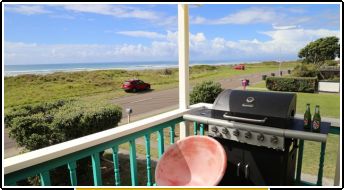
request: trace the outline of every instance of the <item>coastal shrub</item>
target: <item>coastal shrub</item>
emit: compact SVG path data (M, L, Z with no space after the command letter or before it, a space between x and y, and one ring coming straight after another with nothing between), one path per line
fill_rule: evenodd
M269 90L280 91L299 92L308 92L313 93L317 91L318 87L318 79L315 77L268 77L266 81L266 86Z
M279 62L275 61L266 61L262 62L262 64L270 66L275 65L279 65Z
M58 101L46 103L33 104L20 106L19 107L15 107L10 110L5 112L4 122L6 127L11 127L12 125L13 119L16 118L24 117L37 114L40 113L44 113L48 115L52 112L66 104L67 103L69 103L74 100L58 100Z
M333 78L322 80L320 81L323 82L340 82L340 78L338 77L333 77Z
M190 73L197 73L201 72L212 71L217 70L218 67L217 66L209 65L195 65L191 67L190 68Z
M163 69L160 71L160 74L165 75L171 75L172 74L172 70L167 68Z
M315 65L313 64L307 64L303 63L303 64L298 65L293 69L292 74L293 76L298 77L316 77L318 75L318 71Z
M51 103L45 103L33 105L28 105L15 108L5 113L5 127L9 129L9 136L15 139L18 145L28 150L34 150L80 137L111 128L116 126L122 117L121 108L114 105L103 103L88 103L70 100L71 101L59 101Z
M338 66L339 65L339 61L331 60L326 60L324 64L326 66Z
M191 93L190 94L190 104L194 104L202 102L205 103L213 103L216 98L223 90L220 83L211 81L204 81L201 83L199 83L194 86Z

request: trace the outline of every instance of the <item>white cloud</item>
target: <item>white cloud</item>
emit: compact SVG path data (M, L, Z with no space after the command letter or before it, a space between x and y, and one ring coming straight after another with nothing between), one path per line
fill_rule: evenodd
M245 10L240 11L236 13L229 15L218 20L213 22L215 24L240 24L259 23L270 22L277 16L274 10L270 9L253 7Z
M335 36L340 37L340 33L336 30L318 29L310 30L312 29L305 29L300 28L300 29L279 30L278 30L262 32L264 34L270 37L275 41L286 43L291 42L297 42L302 43L317 39L322 37L331 36Z
M281 26L282 28L280 29L292 29L288 28L282 27L283 26L296 26L301 25L301 27L318 28L324 27L324 25L330 25L338 27L339 19L339 12L328 12L312 15L303 8L301 7L292 7L288 8L284 7L269 7L264 5L260 6L259 5L251 7L230 13L225 16L217 18L208 18L197 15L198 16L192 15L190 17L190 24L202 24L217 25L236 24L241 25L262 23L267 24L271 24L275 25L277 30Z
M167 56L171 60L171 57L177 58L177 51L178 51L176 43L166 42L153 42L149 47L141 44L115 44L111 45L91 44L54 44L50 45L42 44L38 44L34 45L17 42L5 42L5 64L38 64L61 63L95 62L124 61L133 61L156 60L164 60Z
M193 17L195 16L190 16L190 22L193 24L204 24L207 22L207 18L206 20L205 18L200 16L197 16Z
M43 7L44 6L38 5L5 5L5 11L13 12L26 15L43 14L50 13L52 12L48 10Z
M114 44L110 45L94 44L56 44L48 45L32 43L31 44L16 42L5 42L5 64L31 64L54 63L96 62L125 61L148 61L171 60L177 60L178 53L177 32L167 31L165 34L153 33L156 37L149 45L137 44ZM234 41L219 37L208 39L204 33L200 32L194 34L190 32L190 60L238 60L242 61L249 60L263 60L296 59L299 50L311 41L321 37L334 36L340 37L340 32L336 30L319 29L313 30L297 28L297 29L274 30L262 32L262 34L267 35L270 39L266 41L262 41L258 39L247 39ZM150 32L144 31L139 31L140 36L144 37Z
M190 41L193 43L201 43L205 41L206 39L204 35L204 33L197 33L194 35L190 33Z
M121 18L135 18L151 20L158 19L159 17L157 13L153 11L143 10L136 8L120 5L99 4L70 4L68 5L63 5L63 7L67 10L76 12L95 13L95 14L108 15Z
M272 24L273 29L278 30L287 30L297 28L297 26L295 25L289 25L281 26L283 25L277 26L273 24L273 26Z
M276 10L264 7L250 7L252 8L245 9L218 19L207 19L201 16L191 17L191 23L196 24L241 24L260 23L270 23L275 20L276 20L277 16Z
M136 30L138 31L125 31L115 32L118 34L134 37L141 37L153 39L159 39L166 38L166 35L160 34L156 32L144 31Z

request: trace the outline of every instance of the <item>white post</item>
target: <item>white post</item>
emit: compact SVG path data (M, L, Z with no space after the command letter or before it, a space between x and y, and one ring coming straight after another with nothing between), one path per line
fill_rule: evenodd
M189 20L188 5L182 4L178 4L178 40L179 62L179 109L184 110L188 108L189 104ZM180 140L188 136L189 136L189 128L186 122L182 122L179 124L180 130Z
M188 5L183 4L179 4L178 7L178 39L179 61L179 109L187 109L189 105L189 20Z

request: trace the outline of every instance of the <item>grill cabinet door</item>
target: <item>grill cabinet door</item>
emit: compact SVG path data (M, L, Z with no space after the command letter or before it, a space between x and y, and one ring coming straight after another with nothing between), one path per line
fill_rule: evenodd
M243 173L242 167L244 164L244 152L242 148L239 143L232 141L221 139L216 138L223 146L226 152L227 156L227 167L226 172L222 180L219 184L221 186L235 186L244 185L246 184L246 180L242 177Z
M261 147L254 146L250 146L245 150L244 157L245 162L248 166L249 170L247 179L249 184L265 186L273 186L286 185L291 186L294 182L294 176L295 172L296 160L297 144L295 140L292 142L289 138L286 142L287 146L286 150L284 151Z
M287 172L285 163L284 158L284 152L279 150L275 150L270 148L266 148L254 146L248 146L247 150L245 151L244 158L245 161L244 172L245 179L247 180L248 184L263 186L270 185L282 185L285 178ZM245 168L247 165L247 169Z

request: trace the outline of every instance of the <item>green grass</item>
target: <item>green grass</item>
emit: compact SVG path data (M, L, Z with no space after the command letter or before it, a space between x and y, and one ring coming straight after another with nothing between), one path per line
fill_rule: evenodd
M317 105L320 105L321 117L330 117L339 118L340 114L340 94L324 93L297 93L297 113L304 114L306 106L306 103L310 103L313 108ZM317 176L319 164L320 154L320 148L321 144L318 142L309 141L305 141L304 150L302 173L306 173ZM330 134L328 137L325 155L324 170L323 177L334 178L337 153L339 142L339 136ZM265 87L265 82L261 82L250 86L249 89L256 90L267 90Z
M65 73L55 73L42 76L38 75L25 75L13 77L5 77L4 83L5 95L5 109L15 106L40 102L44 102L67 98L75 98L87 101L110 100L118 97L132 95L124 92L120 87L123 81L135 77L143 80L152 84L152 88L156 91L176 87L178 86L178 73L177 69L172 69L171 75L164 75L161 70L152 70L134 71L112 70ZM272 63L261 63L247 66L245 71L234 70L228 66L195 66L190 69L190 81L191 85L204 80L219 80L228 77L239 75L273 71L278 70L278 64ZM320 105L322 117L332 117L339 118L340 110L339 94L333 94L323 93L317 94L297 93L297 113L303 114L306 103L311 103L311 106ZM316 175L319 161L320 143L306 141L305 143L303 168L301 172ZM339 141L338 136L333 135L329 135L326 151L324 172L324 176L332 178L334 177L336 158ZM265 83L259 83L250 86L249 88L258 88L265 91ZM137 144L137 153L144 155L145 151L144 145ZM130 180L128 171L122 170L122 180ZM139 173L144 175L145 161L142 161L142 166L139 166ZM282 68L292 68L296 63L287 63L282 65ZM169 142L169 133L164 129L165 137L165 143ZM151 148L152 153L152 157L157 157L157 148ZM128 162L128 158L121 164L127 168ZM128 149L128 144L123 144L120 148ZM152 134L151 139L156 139L156 134ZM180 127L176 127L176 133L177 135ZM129 181L122 184L130 185ZM111 180L105 184L112 184ZM144 181L139 183L144 185Z
M60 72L44 75L24 75L12 77L5 77L4 84L4 92L5 110L10 107L41 102L54 101L60 99L74 98L89 101L109 100L123 96L133 95L124 92L120 87L123 81L132 78L139 78L151 84L152 88L156 91L176 87L178 86L178 69L169 69L173 72L168 75L164 74L163 70L148 70L136 71L114 70L87 71L75 72ZM233 76L263 72L275 71L279 68L278 64L266 62L259 64L248 64L245 71L235 70L228 66L211 66L203 65L190 67L190 84L192 85L205 80L218 80ZM291 68L298 63L291 62L283 64L282 68Z
M304 148L303 162L302 169L302 173L306 173L317 176L319 166L320 154L320 148L321 144L318 142L309 141L305 141ZM330 134L328 137L326 145L325 157L324 166L324 171L323 176L329 178L334 178L336 162L337 155L338 151L339 141L339 135L334 135Z
M296 109L298 114L304 114L306 108L306 104L310 102L312 108L311 112L313 113L314 111L315 105L319 105L320 106L320 110L321 116L326 117L328 117L339 118L340 114L340 95L336 93L304 93L298 92L297 95L297 107ZM265 82L260 82L249 87L248 89L261 90L267 90L265 87Z
M340 98L339 94L335 94L321 93L317 94L303 93L298 93L297 98L297 107L298 113L304 114L306 107L306 103L310 103L313 108L312 113L314 113L315 104L320 106L320 110L321 116L339 118L340 114Z

